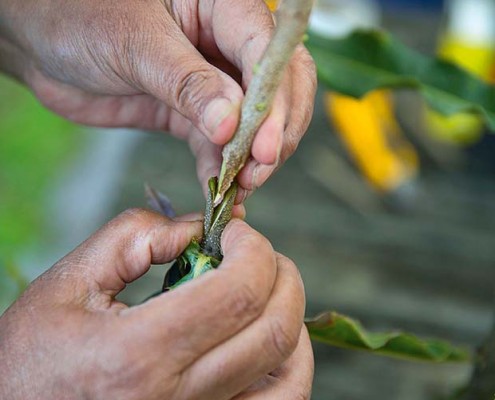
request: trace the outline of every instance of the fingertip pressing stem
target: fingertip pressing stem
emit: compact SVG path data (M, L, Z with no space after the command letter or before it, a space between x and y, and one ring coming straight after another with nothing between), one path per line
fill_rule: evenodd
M248 88L242 105L240 122L232 140L223 149L223 161L220 173L217 192L214 201L215 206L220 204L225 194L249 157L254 139L257 131L270 112L274 98L286 68L297 46L303 40L312 6L314 0L283 0L276 16L277 24L274 35L267 48L260 63L256 65L255 72Z

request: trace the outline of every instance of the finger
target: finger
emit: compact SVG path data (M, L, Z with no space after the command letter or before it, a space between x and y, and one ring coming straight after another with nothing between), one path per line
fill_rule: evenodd
M209 142L197 129L193 128L191 133L189 136L189 146L196 159L197 174L205 197L208 195L208 182L211 177L214 177L219 175L220 168L222 159L221 148ZM236 205L233 210L233 218L245 219L246 214L245 208L242 204L247 197L247 193L241 185L238 189L238 193L235 200Z
M246 210L244 205L242 204L236 204L238 205L234 205L232 212L233 218L237 218L243 220L246 218Z
M249 196L269 179L268 178L281 166L279 164L269 165L260 164L257 160L251 159L246 164L237 176L237 180L243 189L247 191Z
M134 44L130 50L129 72L127 78L133 85L161 100L178 111L192 122L204 134L214 143L223 144L230 138L237 124L240 105L243 97L243 92L239 86L231 77L209 63L205 59L183 33L169 14L162 10L154 15L157 20L151 25L153 29L152 42L146 46L142 46L143 34L147 35L146 42L150 42L149 27L133 36Z
M289 66L290 70L286 75L292 77L289 83L284 84L281 89L291 88L291 95L277 93L277 102L271 114L277 115L279 126L282 116L286 116L285 130L282 136L282 142L279 146L279 152L276 163L272 165L263 165L260 157L251 159L240 172L237 179L240 185L248 191L252 191L263 185L266 181L295 151L310 122L313 111L314 98L316 93L316 73L313 61L306 49L302 45L297 48ZM268 137L274 130L269 127L271 123L268 119L264 125L268 127L265 134L259 131L253 145L253 155L255 151L255 145L269 150L266 143L270 143Z
M222 148L212 143L196 129L192 127L188 142L191 150L196 159L196 169L199 181L203 190L204 195L206 196L208 192L208 180L212 177L219 176L219 173L222 160Z
M316 68L312 57L303 45L299 45L297 48L289 66L289 74L293 77L291 89L291 98L289 119L285 130L281 154L280 153L279 165L284 163L296 150L303 136L307 130L313 114L314 102L317 87ZM258 186L262 185L262 181L254 183Z
M253 158L261 164L272 165L277 163L282 149L284 129L288 118L290 102L290 90L291 84L290 80L286 78L276 94L275 101L276 107L273 108L268 117L263 123L257 133L253 143L251 151Z
M238 394L254 382L278 367L292 354L297 345L303 321L304 307L304 292L299 274L293 263L283 256L277 256L278 267L277 280L266 309L260 317L245 329L216 347L206 354L192 365L183 375L183 381L188 383L180 388L184 398L198 398L229 399Z
M268 8L264 2L259 0L247 0L236 3L234 8L229 0L209 0L201 2L199 11L204 22L203 30L212 32L215 43L222 55L242 72L244 84L248 82L252 76L253 66L258 63L268 44L274 28L273 18ZM240 25L239 21L244 21Z
M201 232L201 222L176 222L150 211L134 209L125 212L107 224L72 252L56 264L53 274L63 273L72 282L76 282L76 290L68 283L68 290L72 290L74 297L85 298L88 291L103 293L111 299L124 288L126 284L135 280L148 271L151 264L162 264L176 258L187 246L193 236L199 236Z
M266 306L276 278L276 266L275 255L269 242L241 220L234 220L229 223L222 237L222 245L225 255L220 267L172 291L150 300L142 305L126 310L122 315L133 328L141 343L146 342L150 351L166 354L179 369L183 369L214 347L233 336L261 315Z
M205 19L211 22L211 29L216 45L224 57L239 69L242 73L242 79L244 90L248 87L253 75L253 68L261 59L274 31L274 23L272 15L265 3L259 0L249 0L240 2L233 8L228 0L204 1L203 12L211 17ZM286 87L289 80L285 79L281 86L282 88L277 95L270 114L259 130L252 148L252 156L262 164L272 164L276 162L282 146L282 135L288 110L287 106L290 101L290 86ZM239 27L236 21L242 20L243 24ZM236 35L230 35L232 31L236 31Z
M310 399L311 393L314 370L314 361L312 347L306 327L303 326L296 349L289 359L273 372L263 377L238 396L233 400L276 400L281 399L292 400Z
M44 106L74 122L99 127L133 127L152 130L166 129L171 118L171 109L162 102L158 101L155 97L144 94L124 95L119 96L90 93L72 85L55 80L33 69L25 79Z
M215 46L229 62L236 66L241 71L243 88L247 88L253 76L253 68L261 59L272 36L274 29L274 23L272 15L265 3L259 0L250 0L239 2L234 8L228 0L205 1L200 8L200 13L205 15L205 22L204 31L212 32ZM253 157L263 164L275 164L282 148L282 135L286 120L290 98L290 79L286 78L281 85L281 93L277 95L272 107L272 111L257 133L252 151ZM241 27L236 23L240 20L244 21ZM236 35L230 35L232 31L236 31Z

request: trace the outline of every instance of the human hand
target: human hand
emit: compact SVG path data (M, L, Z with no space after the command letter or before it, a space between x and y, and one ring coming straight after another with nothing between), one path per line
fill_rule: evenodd
M205 190L208 178L218 175L221 159L221 146L231 138L237 125L243 93L251 78L254 64L261 58L273 30L273 18L262 0L247 0L236 2L225 0L151 0L146 2L98 0L77 2L64 0L0 0L0 67L16 76L30 86L42 103L62 116L83 124L112 127L135 127L152 130L169 130L172 134L188 141L197 158L198 174ZM275 169L294 152L311 119L316 82L314 65L307 51L300 45L291 62L271 113L259 131L252 148L252 157L238 177L241 188L238 201L265 182Z
M309 399L313 368L312 353L307 333L302 323L304 308L303 286L295 266L286 258L274 252L268 241L241 221L235 219L226 228L222 240L225 257L220 267L183 286L133 307L128 307L114 298L124 287L144 274L152 263L160 264L174 259L201 230L201 222L173 221L149 212L138 210L124 213L109 223L31 284L24 294L0 319L0 397L14 400L47 399L191 399Z

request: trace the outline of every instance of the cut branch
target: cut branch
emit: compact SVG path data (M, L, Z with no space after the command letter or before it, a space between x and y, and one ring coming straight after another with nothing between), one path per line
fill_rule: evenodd
M313 0L283 0L281 5L276 15L277 24L274 35L268 46L262 59L255 67L253 71L254 75L247 90L243 103L241 113L241 120L232 140L223 148L223 161L220 174L218 190L215 200L215 204L220 203L239 171L245 164L250 154L255 135L261 125L269 113L276 93L286 68L298 44L302 41L307 25L312 6Z

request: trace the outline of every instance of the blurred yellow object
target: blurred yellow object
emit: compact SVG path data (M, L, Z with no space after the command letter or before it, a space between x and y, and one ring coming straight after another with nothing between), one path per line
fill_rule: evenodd
M271 12L275 12L278 6L279 2L279 0L265 0L265 2L269 8Z
M431 109L427 109L425 113L425 121L429 134L439 140L451 142L461 145L468 145L476 142L482 137L484 124L480 118L469 114L460 114L449 116L445 116ZM481 78L489 81L493 60L493 49L489 46L476 46L469 44L463 42L462 38L458 38L453 36L446 36L441 43L438 53L442 58L455 63Z
M414 148L404 135L394 116L392 101L388 91L383 90L370 93L362 99L355 99L347 96L326 92L325 97L325 104L327 113L331 118L338 132L348 151L370 184L377 190L383 193L388 193L393 191L417 176L419 168L419 158Z
M438 50L439 56L460 66L482 79L490 81L494 56L494 46L493 42L495 31L495 6L491 0L449 0L446 7L448 20L446 31L441 37ZM426 107L424 117L428 133L436 139L460 145L469 145L475 143L482 137L484 124L480 118L466 113L449 116L445 116Z
M469 71L485 79L489 77L494 59L493 45L490 42L483 46L479 45L470 44L463 41L462 37L457 37L453 35L448 35L442 40L437 54L444 59L448 60L457 64Z
M362 174L374 189L384 194L391 193L417 176L419 168L419 160L415 149L404 136L394 116L392 101L387 90L372 92L360 100L330 92L325 93L326 112L337 129L337 133L346 146L348 152L351 156ZM325 38L335 38L344 37L356 29L376 28L380 26L381 10L378 2L374 0L317 0L310 19L310 28L313 33Z

